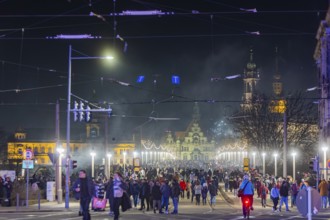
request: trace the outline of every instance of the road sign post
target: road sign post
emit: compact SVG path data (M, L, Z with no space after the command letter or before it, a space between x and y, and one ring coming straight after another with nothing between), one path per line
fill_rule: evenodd
M22 164L24 169L25 167L26 169L26 207L30 206L29 205L29 197L28 199L29 193L29 169L33 169L33 163L32 158L33 160L33 153L31 149L26 149L24 156L24 159Z

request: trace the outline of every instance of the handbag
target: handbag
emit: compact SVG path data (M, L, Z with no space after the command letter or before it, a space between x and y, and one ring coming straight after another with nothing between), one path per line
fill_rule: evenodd
M244 195L244 191L246 187L249 182L247 182L244 187L243 189L239 189L237 195L238 197L242 197Z

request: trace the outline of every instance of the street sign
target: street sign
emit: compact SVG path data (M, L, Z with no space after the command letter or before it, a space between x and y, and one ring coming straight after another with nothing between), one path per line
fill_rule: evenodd
M308 213L308 194L307 189L303 189L305 190L300 190L300 191L297 196L296 201L297 208L300 214L304 217L306 217ZM315 215L320 210L321 206L321 197L317 190L313 188L311 188L311 195L312 213Z
M22 164L22 168L25 169L33 169L34 167L34 163L33 162L35 161L31 160L23 160Z
M25 160L29 160L33 159L33 154L32 150L28 149L25 151Z

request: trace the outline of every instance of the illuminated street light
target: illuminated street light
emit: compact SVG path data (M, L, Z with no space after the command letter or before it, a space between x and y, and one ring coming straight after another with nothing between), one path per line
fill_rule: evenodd
M93 179L94 177L94 159L96 154L93 150L90 154L92 158L92 165L91 163L92 167L92 175L91 175Z
M296 152L294 152L292 153L293 161L293 180L296 180L295 173L296 173L295 170L295 162Z
M57 151L59 155L58 160L58 165L57 163L58 169L58 171L57 176L58 174L57 182L58 186L57 184L57 194L58 204L61 204L62 202L62 154L64 151L65 150L61 147L59 147L58 146Z
M322 146L322 148L324 155L323 168L324 166L324 178L326 181L327 177L327 170L326 155L327 157L326 152L328 149L325 145L323 148Z
M70 116L71 110L71 86L72 66L72 60L77 60L98 59L108 59L111 57L107 56L100 57L79 56L72 56L72 50L73 50L71 45L69 45L68 64L68 83L67 104L67 118L66 139L66 159L68 164L71 164L71 160L70 139L70 120L71 114ZM67 166L66 171L65 192L65 208L69 209L69 201L70 191L69 187L70 183L70 166Z
M274 174L276 178L277 175L277 158L278 154L276 153L274 153L274 160L275 174Z
M263 174L265 177L265 159L266 153L264 152L262 153L263 165Z
M110 153L107 154L108 160L108 176L110 179L111 173L111 160L112 154Z

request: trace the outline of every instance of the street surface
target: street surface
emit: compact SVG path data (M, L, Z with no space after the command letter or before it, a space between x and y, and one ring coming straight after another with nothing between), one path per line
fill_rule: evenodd
M153 211L144 212L133 208L133 209L121 214L120 220L170 220L174 219L187 220L199 220L210 219L208 220L229 219L235 220L238 219L243 219L240 202L240 200L232 195L232 193L227 193L231 199L233 199L235 203L232 205L225 201L221 195L217 196L217 203L215 209L211 209L209 205L204 205L197 206L186 199L180 199L179 208L179 215L163 214L153 213ZM39 211L37 205L33 205L28 207L20 207L18 211L15 207L0 207L0 220L9 219L23 220L34 219L56 220L60 219L67 220L82 219L82 217L78 215L78 209L79 205L77 201L70 201L70 207L68 210L64 208L64 204L58 204L55 202L49 202L41 204L41 207ZM298 213L296 208L292 208L290 213L285 211L273 213L271 206L267 206L266 208L261 208L260 199L256 198L254 200L254 206L255 210L252 213L251 219L281 219L285 220L288 219L305 219ZM97 212L91 211L92 219L99 220L109 220L114 218L108 215L109 210L108 206L105 212ZM321 220L330 219L330 208L325 210L321 210L319 214L313 217L313 220ZM286 210L283 206L281 210ZM270 199L267 204L270 205Z

